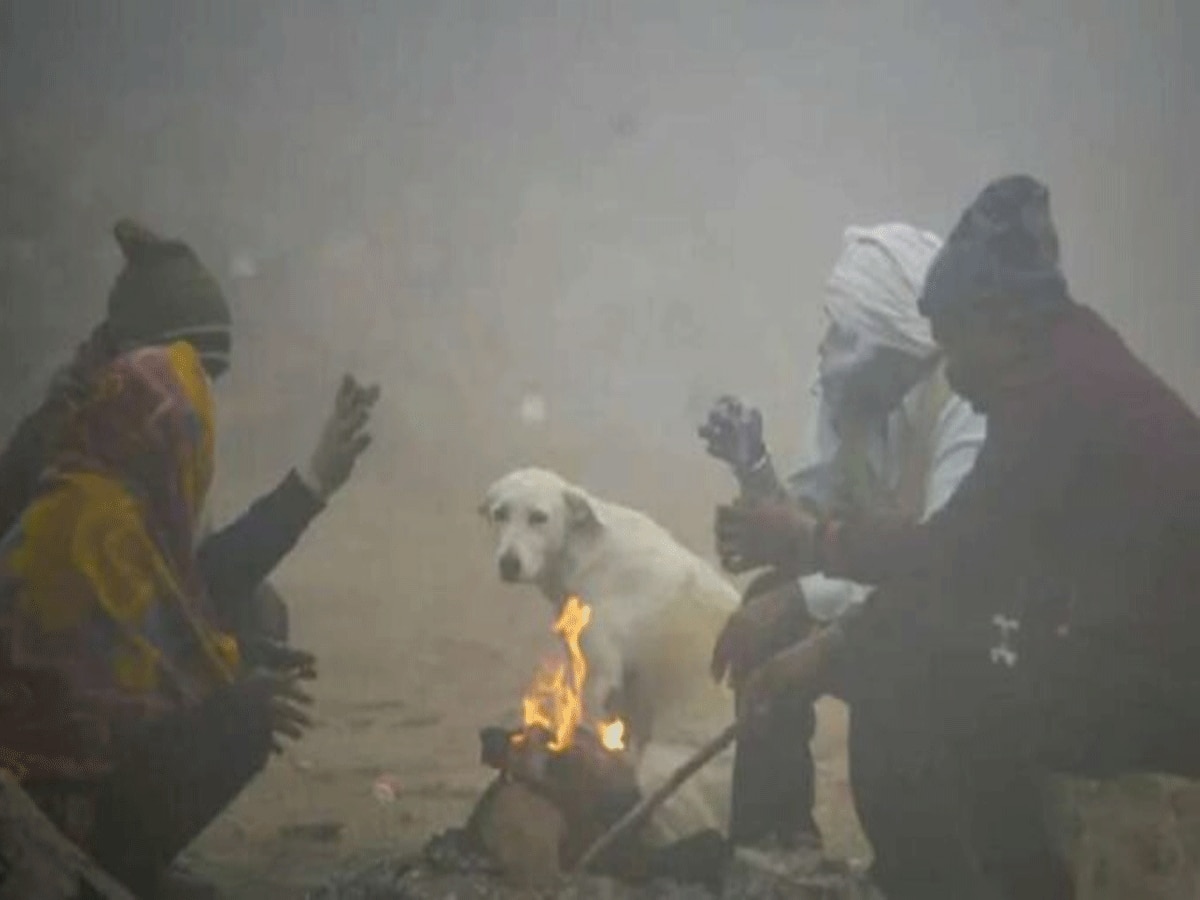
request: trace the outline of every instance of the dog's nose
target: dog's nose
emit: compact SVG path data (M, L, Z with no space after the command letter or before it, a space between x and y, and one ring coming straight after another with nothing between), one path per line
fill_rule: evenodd
M521 564L519 559L515 553L507 552L500 557L498 565L501 579L506 582L514 582L520 577L521 571Z

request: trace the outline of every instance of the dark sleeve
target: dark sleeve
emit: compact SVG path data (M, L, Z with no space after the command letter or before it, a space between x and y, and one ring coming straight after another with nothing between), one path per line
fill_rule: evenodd
M270 573L294 546L315 516L325 507L293 470L274 490L255 501L241 517L203 541L198 551L199 567L210 595L219 609L228 610L248 600Z
M992 426L975 465L946 505L923 524L897 518L866 518L853 521L828 523L822 530L818 554L825 574L871 585L914 580L947 586L972 577L971 573L990 570L995 559L1011 556L1062 515L1081 447L1081 429L1062 405L1038 404L1031 398L1023 409Z

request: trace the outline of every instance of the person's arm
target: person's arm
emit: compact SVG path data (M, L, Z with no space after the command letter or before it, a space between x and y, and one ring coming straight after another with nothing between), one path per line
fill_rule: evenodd
M736 473L742 497L747 500L757 500L785 496L786 490L776 471L769 451L765 451L759 461L747 471Z
M1030 396L1020 410L1011 407L1004 423L989 422L989 432L972 468L943 506L923 524L891 516L842 521L828 520L820 524L815 536L817 564L824 574L873 585L900 579L938 577L943 573L967 571L1010 540L1025 538L1037 522L1060 511L1083 440L1067 406Z
M228 616L231 609L247 601L270 573L294 547L303 533L325 504L293 469L275 489L257 500L235 521L205 539L198 548L198 562L202 578L215 604Z
M923 520L927 520L945 506L960 484L973 468L986 436L986 419L977 413L961 398L953 395L940 413L932 443L931 456L928 472ZM860 608L869 594L869 589L853 582L817 574L801 578L801 585L810 613L819 621L832 621L853 608Z
M344 485L371 438L366 429L380 393L378 386L363 387L349 374L343 378L334 405L308 464L290 472L275 490L256 501L240 519L203 541L198 550L199 569L215 605L227 620L236 621L238 608L244 605L279 562L293 548L314 517L323 509L327 500Z
M742 499L751 501L785 496L784 488L776 473L769 453L764 442L762 416L757 409L744 406L741 401L731 396L724 396L715 403L706 420L698 429L698 434L705 442L710 455L728 464L738 482Z

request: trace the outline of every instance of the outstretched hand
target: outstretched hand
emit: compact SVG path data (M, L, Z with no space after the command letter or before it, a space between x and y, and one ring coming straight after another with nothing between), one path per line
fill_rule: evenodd
M367 429L372 411L382 391L378 385L363 386L352 376L348 374L343 377L332 412L325 424L305 474L312 488L325 500L346 483L358 458L371 442L371 436Z
M744 406L739 399L730 396L723 396L715 403L706 420L698 429L698 435L705 441L707 452L713 457L730 465L738 475L751 471L764 457L766 452L763 436L763 425L761 413L756 408Z

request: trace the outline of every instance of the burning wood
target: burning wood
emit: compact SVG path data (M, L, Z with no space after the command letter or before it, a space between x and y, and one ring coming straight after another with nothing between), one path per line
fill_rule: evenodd
M481 734L483 762L501 772L494 789L498 791L506 784L516 784L544 799L562 816L564 828L557 861L564 868L570 868L593 842L638 802L640 795L634 771L625 754L605 747L596 733L590 729L578 729L566 750L553 750L553 735L535 730L512 733L499 729L485 729Z
M625 745L625 724L618 718L589 720L584 697L589 666L579 639L591 620L591 608L573 596L567 600L553 629L565 647L565 658L540 666L522 700L523 726L515 731L487 727L480 733L482 762L500 773L481 800L467 830L478 837L491 855L525 871L513 874L525 880L543 879L550 868L557 872L573 867L585 850L640 799L635 773ZM536 834L529 821L513 821L514 816L558 821L553 839L544 830ZM600 861L601 865L630 864L630 842ZM553 860L532 858L553 855ZM497 819L507 820L496 828Z
M473 812L465 830L485 854L498 862L507 880L528 886L542 885L575 866L588 847L641 799L634 774L623 754L608 751L590 729L579 729L567 750L550 750L551 734L485 729L481 734L484 762L500 772ZM636 875L636 841L630 840L600 860L595 868L628 876Z
M589 664L579 641L591 618L591 609L577 598L568 598L553 628L566 650L560 661L540 665L522 701L523 724L517 729L490 727L480 731L481 762L499 773L481 797L464 828L439 837L426 850L426 860L436 871L484 873L523 888L543 888L575 869L586 852L641 801L632 752L627 747L626 724L619 718L599 718L584 702ZM641 882L652 876L652 850L643 842L641 832L632 828L600 853L589 857L589 871Z

